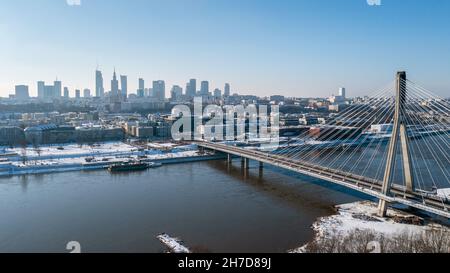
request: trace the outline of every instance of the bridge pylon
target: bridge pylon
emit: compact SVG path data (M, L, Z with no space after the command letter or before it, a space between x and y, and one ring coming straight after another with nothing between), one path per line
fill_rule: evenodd
M415 191L411 165L411 158L409 148L409 142L407 134L406 118L404 114L407 95L406 82L406 72L401 72L397 72L396 89L396 96L394 117L394 121L391 139L390 138L385 171L382 188L382 194L388 196L390 193L390 189L394 178L393 174L395 166L395 161L399 143L400 144L403 167L403 176L405 180L406 192L413 192ZM380 199L379 203L378 214L381 217L385 217L386 215L388 205L386 200Z

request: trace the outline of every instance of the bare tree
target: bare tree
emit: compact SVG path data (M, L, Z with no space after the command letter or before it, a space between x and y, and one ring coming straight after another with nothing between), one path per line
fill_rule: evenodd
M32 143L34 151L37 153L38 157L40 157L42 152L42 150L41 150L38 142L34 139L33 139Z
M28 160L27 155L27 145L26 141L21 141L20 145L21 147L21 157L22 163L25 165L26 164Z
M371 242L376 242L380 247L381 253L450 253L450 231L443 229L433 229L420 233L406 232L388 237L370 230L355 230L345 234L333 232L315 240L306 246L305 252L312 253L367 253L371 251L368 247Z

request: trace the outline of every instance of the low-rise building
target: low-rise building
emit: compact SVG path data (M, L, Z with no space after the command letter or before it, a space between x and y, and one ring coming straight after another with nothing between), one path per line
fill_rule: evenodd
M146 139L154 137L154 127L137 127L136 130L136 137L140 138L141 139Z
M24 130L23 129L19 127L10 126L6 126L4 127L0 127L0 145L17 145L23 143L25 140Z
M47 124L27 128L24 132L26 141L30 144L36 145L47 144L77 143L86 143L110 141L121 140L124 138L124 132L122 128L116 127L104 127L100 126L84 127L62 126L57 126L53 124Z
M156 135L157 137L166 138L170 138L171 136L171 128L170 126L166 126L162 125L164 126L158 126L154 129L156 129Z

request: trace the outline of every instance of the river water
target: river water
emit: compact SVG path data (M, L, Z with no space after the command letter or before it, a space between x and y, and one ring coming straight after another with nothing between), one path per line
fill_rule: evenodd
M266 166L262 175L255 163L247 175L242 172L240 162L236 161L231 166L222 160L164 166L160 168L122 174L111 174L106 171L57 173L47 175L0 178L0 252L68 252L65 245L70 241L79 241L83 252L162 252L166 250L155 237L162 232L182 238L188 247L201 252L284 252L308 242L314 236L310 225L319 217L333 214L332 205L358 200L358 196L350 195L338 187L304 176Z

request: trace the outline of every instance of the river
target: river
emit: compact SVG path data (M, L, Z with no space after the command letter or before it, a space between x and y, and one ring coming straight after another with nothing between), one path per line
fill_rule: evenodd
M79 241L83 252L164 252L164 248L155 237L162 232L182 238L188 247L201 252L284 252L310 241L313 236L311 224L319 217L333 214L332 205L358 200L360 196L350 195L338 187L304 176L267 166L261 175L257 164L252 165L248 175L243 174L240 164L237 160L231 166L222 160L215 161L169 165L145 171L122 174L111 174L106 171L74 172L0 178L0 252L68 252L65 245L70 241Z

